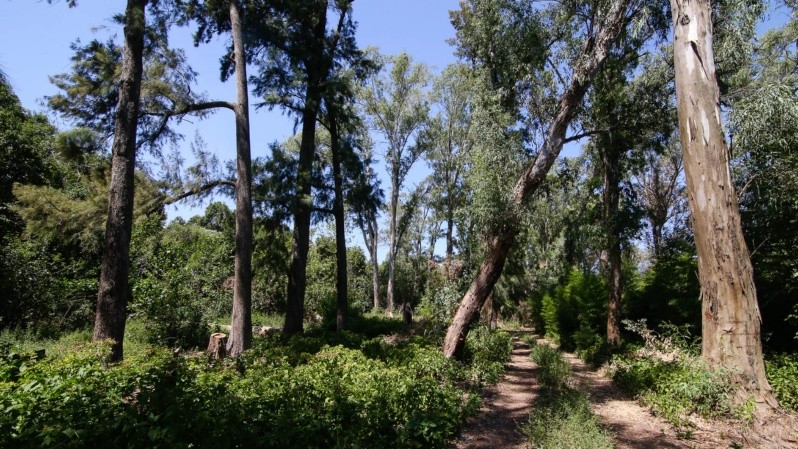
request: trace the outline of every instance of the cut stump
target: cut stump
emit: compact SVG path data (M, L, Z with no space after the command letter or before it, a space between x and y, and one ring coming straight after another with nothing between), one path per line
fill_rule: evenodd
M211 334L207 352L211 358L211 359L216 360L223 359L226 355L227 334L221 333L214 333Z

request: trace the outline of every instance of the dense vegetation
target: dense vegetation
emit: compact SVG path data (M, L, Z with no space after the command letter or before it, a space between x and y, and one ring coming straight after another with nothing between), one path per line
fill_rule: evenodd
M697 122L684 107L679 58L668 2L463 0L451 16L457 62L436 72L407 54L383 55L357 45L357 4L350 0L128 0L126 12L116 17L125 35L76 43L68 73L51 75L58 94L45 99L64 129L25 109L0 72L0 412L0 446L267 447L443 447L475 407L480 386L498 380L509 352L509 335L494 328L512 321L528 326L594 365L610 362L616 383L686 430L691 416L749 418L756 404L770 403L768 380L782 408L797 410L798 265L794 250L798 235L798 80L796 76L797 2L719 1L710 4L716 74L711 76L714 148L724 148L721 164L695 163L694 139L680 138L679 120ZM568 386L566 364L546 346L535 349L545 391L526 430L536 445L547 446L552 421L572 429L596 427L585 398ZM234 101L207 99L183 50L170 47L170 29L190 26L197 45L230 38L219 66L223 80L236 79ZM178 124L188 118L199 120L221 107L236 112L236 161L218 161L199 135L187 143ZM258 107L278 108L296 119L294 136L273 143L249 142L248 95ZM715 233L696 203L710 186L689 173L703 164L729 178L721 191L731 234ZM214 360L199 352L214 331L226 332L228 359ZM207 204L202 215L168 220L165 206L180 202ZM708 274L707 255L740 262L722 276ZM745 317L718 331L720 310L739 310ZM742 338L734 352L717 349L721 331ZM757 386L751 391L735 377L750 369ZM741 347L756 355L748 365L733 359ZM596 428L583 436L604 448L604 435ZM719 297L719 288L743 286L744 294ZM567 143L579 148L579 155L557 158ZM767 12L782 11L783 23L767 22ZM363 247L351 244L353 233L362 234Z
M468 343L469 363L445 360L433 341L422 337L408 337L389 343L382 334L403 329L400 321L366 317L353 323L354 331L331 334L319 329L291 337L271 336L256 338L254 348L235 361L214 362L202 353L179 354L161 347L142 346L120 364L108 367L104 362L108 349L105 345L73 344L63 356L40 358L33 352L17 352L8 344L0 364L0 404L5 412L0 420L0 447L204 447L213 448L224 447L445 447L467 417L479 407L479 391L485 380L495 382L509 353L509 334L485 331L473 333Z

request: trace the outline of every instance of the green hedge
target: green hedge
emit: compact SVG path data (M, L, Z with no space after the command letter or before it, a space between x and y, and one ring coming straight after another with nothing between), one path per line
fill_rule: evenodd
M239 360L213 364L204 355L185 357L166 349L152 349L133 354L119 365L103 366L108 348L91 345L62 358L37 360L31 355L5 354L0 359L0 448L84 447L331 448L443 448L452 439L468 414L477 411L479 395L465 393L486 379L498 379L498 358L506 356L510 338L504 333L479 331L468 341L472 362L466 365L444 359L439 349L418 338L391 346L381 337L370 339L355 333L301 335L288 338L272 336L257 341L256 347Z

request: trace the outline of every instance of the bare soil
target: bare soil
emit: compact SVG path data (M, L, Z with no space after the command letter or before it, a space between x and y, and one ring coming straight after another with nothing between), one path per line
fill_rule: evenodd
M798 448L798 442L793 446L794 439L783 440L776 446L758 438L752 439L742 423L718 421L707 422L697 419L689 430L679 431L663 419L653 415L651 411L623 393L600 371L592 369L573 354L563 353L564 357L572 365L574 385L589 395L592 409L605 429L612 435L616 449L664 449L785 448ZM457 441L451 447L455 449L474 449L491 448L502 449L529 448L528 443L519 429L528 419L539 390L536 375L537 366L530 360L530 347L518 338L530 331L522 331L513 336L513 350L506 374L499 383L485 391L482 408L466 425ZM546 340L538 339L538 344L550 344Z

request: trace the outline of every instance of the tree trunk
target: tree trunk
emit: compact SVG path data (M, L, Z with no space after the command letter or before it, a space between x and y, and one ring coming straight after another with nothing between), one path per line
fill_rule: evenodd
M129 250L132 228L134 201L134 184L136 141L143 65L144 36L146 27L145 10L147 0L128 0L125 14L123 58L115 123L108 212L93 335L93 341L112 340L110 361L122 360L127 306L130 290L128 277L129 273Z
M397 220L399 193L398 191L399 187L395 173L392 178L390 211L389 234L389 242L388 259L389 263L388 272L388 279L386 295L386 308L389 316L393 317L394 305L395 273L395 267L398 243L397 238Z
M706 0L693 1L671 0L674 31L674 59L679 127L683 151L687 190L697 251L702 304L702 357L712 367L728 370L738 388L736 398L742 402L753 396L761 410L763 406L775 407L776 403L765 374L760 337L760 316L749 253L743 237L738 202L730 174L728 150L722 128L718 89L712 50L713 40L710 2Z
M367 212L368 216L364 219L360 223L365 243L368 249L372 268L373 307L374 312L380 309L379 284L379 265L377 257L378 241L378 230L375 216L372 212Z
M621 345L620 324L620 309L622 292L621 249L620 224L618 218L620 194L619 153L611 136L601 137L601 154L603 169L603 214L607 255L607 277L609 293L608 304L607 331L607 342L615 347Z
M343 191L343 177L341 171L340 138L337 123L336 110L332 100L327 106L329 114L333 177L334 181L334 209L336 244L336 289L337 295L336 330L341 331L346 328L348 301L347 256L345 224L345 217Z
M446 260L451 260L453 255L453 246L454 212L454 207L450 200L448 205L447 216L446 223L447 221L446 240Z
M521 219L520 211L526 200L540 185L562 149L567 129L595 74L605 61L610 48L620 34L627 21L626 11L627 1L613 0L602 24L595 36L583 49L573 73L570 85L566 89L558 103L552 121L547 130L545 142L532 164L527 166L513 189L505 232L491 236L486 246L485 257L471 286L463 298L452 323L447 331L443 347L444 355L448 358L461 356L468 329L499 278L508 254L517 234Z
M307 279L306 274L309 246L312 206L312 169L316 144L315 140L316 124L321 98L321 82L326 77L325 64L321 63L325 45L327 1L320 5L321 14L318 22L314 27L313 32L316 39L316 47L313 55L308 57L314 61L307 66L307 83L304 106L302 114L302 133L296 182L296 197L294 201L294 213L293 248L288 283L286 316L284 326L284 334L303 333L304 305Z
M231 327L226 351L232 357L236 357L252 346L252 322L251 305L253 217L251 194L251 157L249 123L248 91L243 37L239 7L236 0L231 0L229 4L234 50L237 99L235 108L237 161L235 263L234 274L235 278Z
M515 239L517 231L512 231L505 235L492 237L487 245L485 258L481 265L476 277L464 297L447 332L444 342L443 351L446 358L461 358L469 326L473 322L486 299L490 296L496 283L500 276L508 254Z

